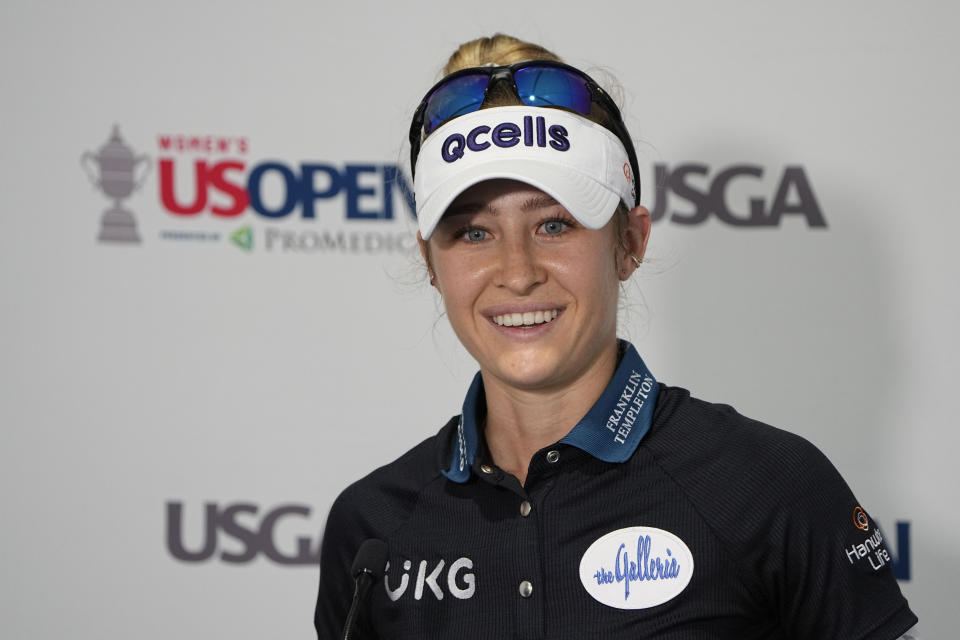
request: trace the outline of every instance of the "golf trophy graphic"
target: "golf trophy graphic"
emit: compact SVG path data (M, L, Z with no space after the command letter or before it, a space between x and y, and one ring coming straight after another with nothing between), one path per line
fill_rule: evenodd
M102 242L139 243L140 239L133 213L121 207L121 201L127 198L142 185L151 165L150 157L143 155L135 156L133 150L122 140L118 125L114 125L110 138L95 154L87 150L81 157L81 165L94 185L108 197L113 200L113 205L103 212L98 240Z

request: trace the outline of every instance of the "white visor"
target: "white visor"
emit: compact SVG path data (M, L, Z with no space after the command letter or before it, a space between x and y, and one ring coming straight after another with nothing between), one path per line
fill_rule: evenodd
M414 183L419 230L424 240L428 239L452 201L469 187L489 179L511 179L521 181L539 189L556 199L578 222L591 229L599 229L609 221L620 201L632 209L635 198L634 182L627 153L619 139L604 127L576 114L559 109L518 106L507 106L479 110L452 120L435 130L424 143L417 159Z

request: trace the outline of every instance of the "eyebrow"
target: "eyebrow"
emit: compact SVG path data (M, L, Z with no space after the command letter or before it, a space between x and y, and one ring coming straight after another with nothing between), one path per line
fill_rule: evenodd
M450 217L484 212L495 216L499 214L499 210L482 202L467 202L449 206L443 217ZM545 194L543 195L533 196L522 202L520 206L520 210L525 213L532 210L547 208L559 205L559 201L552 197Z
M551 207L559 205L556 199L546 194L532 197L524 202L521 206L521 211L526 212L532 210Z

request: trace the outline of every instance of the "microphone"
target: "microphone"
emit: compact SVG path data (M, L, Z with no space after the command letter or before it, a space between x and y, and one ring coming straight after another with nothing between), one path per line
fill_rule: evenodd
M352 603L347 616L343 632L343 640L350 640L353 636L362 604L365 601L370 588L374 582L384 575L389 553L387 544L381 540L372 538L364 541L357 552L351 568L351 574L355 581L355 589Z

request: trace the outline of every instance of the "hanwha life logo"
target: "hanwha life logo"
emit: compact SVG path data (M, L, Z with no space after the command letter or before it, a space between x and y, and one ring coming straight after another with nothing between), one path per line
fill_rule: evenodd
M606 534L595 541L582 556L579 568L581 582L587 592L600 603L617 609L645 609L665 603L680 594L690 582L694 569L693 556L686 544L673 533L658 528L637 526L617 530Z
M859 529L865 531L869 530L869 522L865 512L860 506L857 506L854 511L853 518L855 526Z
M96 153L88 151L81 156L81 165L95 187L113 201L113 205L102 212L100 231L97 239L102 242L127 243L140 243L140 238L133 213L122 206L121 202L141 187L149 171L151 162L147 155L135 155L134 151L125 143L120 133L118 125L114 125L110 138Z

